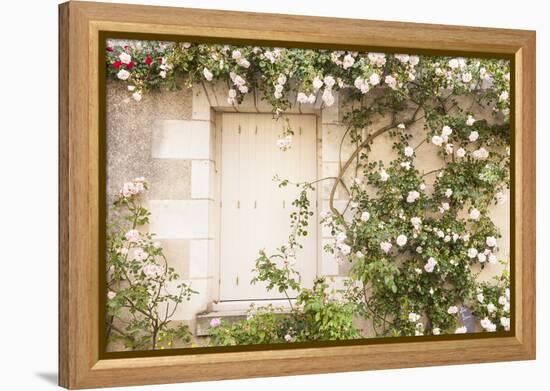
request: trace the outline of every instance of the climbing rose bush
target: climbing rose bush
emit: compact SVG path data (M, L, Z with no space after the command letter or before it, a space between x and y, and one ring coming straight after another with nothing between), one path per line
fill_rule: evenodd
M107 238L107 271L106 276L107 314L106 335L109 343L120 343L128 350L149 350L169 348L176 344L187 344L191 337L191 331L186 324L174 325L171 321L178 307L182 302L187 301L196 293L190 286L178 281L179 275L169 266L160 242L156 241L153 233L146 232L143 228L148 223L150 213L141 205L141 196L148 188L145 178L137 178L132 181L125 183L117 194L110 210L110 219Z
M276 118L293 105L315 105L321 109L335 105L337 95L348 103L355 103L342 119L347 130L341 142L354 146L350 154L341 158L336 176L295 183L279 177L280 186L296 186L302 189L291 216L289 241L271 255L261 251L256 263L256 281L266 282L268 289L275 289L289 297L291 312L282 314L270 308L254 309L248 319L236 325L216 321L211 328L212 344L230 344L354 338L378 336L414 336L469 332L460 315L463 309L471 309L476 317L478 330L490 332L510 329L510 298L507 271L495 281L478 282L478 270L509 262L497 255L502 234L489 215L489 206L507 204L506 195L510 180L510 64L506 60L360 52L183 43L135 42L129 44L108 42L106 64L109 76L125 84L136 102L149 90L220 81L228 85L227 104L237 105L249 94L257 94L271 105ZM325 279L318 280L312 289L301 288L293 268L301 237L308 234L311 214L307 192L327 182L330 189L329 209L322 212L321 222L335 239L324 250L333 253L338 262L349 267L346 287L334 300ZM391 139L394 155L390 161L376 161L370 156L376 139ZM441 165L427 173L416 167L429 146L435 149ZM284 151L292 147L293 130L286 126L275 146ZM349 197L345 208L336 208L336 191L344 191ZM412 130L420 124L424 127L422 140L413 142ZM354 325L358 317L367 323L374 333L366 333ZM292 307L289 291L298 292L296 307Z

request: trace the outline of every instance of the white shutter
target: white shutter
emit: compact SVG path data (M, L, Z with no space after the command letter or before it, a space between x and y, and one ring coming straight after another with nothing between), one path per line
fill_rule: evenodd
M268 254L272 254L276 248L286 243L290 230L290 214L293 208L292 202L297 196L299 191L294 185L281 190L272 179L274 175L296 182L313 181L317 177L316 141L316 118L312 115L289 115L291 126L295 131L292 147L286 151L279 150L276 143L285 123L284 118L275 121L270 114L223 114L221 145L221 198L222 204L220 238L220 300L255 300L283 298L282 294L275 291L267 292L264 284L251 284L252 270L260 249L265 248ZM317 224L316 215L310 220L309 236L300 240L305 247L297 255L297 269L301 272L303 283L310 287L316 274L317 260ZM315 211L316 195L311 191L310 198L312 210Z

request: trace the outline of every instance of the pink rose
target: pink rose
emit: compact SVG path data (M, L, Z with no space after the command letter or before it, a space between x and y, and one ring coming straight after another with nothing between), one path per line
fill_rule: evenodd
M214 318L210 320L210 327L215 328L220 326L221 324L221 319L219 318Z

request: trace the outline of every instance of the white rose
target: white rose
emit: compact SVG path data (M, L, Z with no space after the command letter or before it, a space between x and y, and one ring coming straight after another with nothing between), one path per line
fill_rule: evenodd
M355 60L353 56L349 54L348 54L344 57L343 62L343 68L346 69L350 68L355 62Z
M367 222L370 218L370 213L366 211L362 213L360 219L362 220L360 221Z
M486 238L486 242L487 246L491 247L495 247L497 243L496 238L494 236L490 236Z
M406 147L405 147L404 151L404 155L408 157L409 157L413 156L414 152L414 149L412 147L408 146Z
M453 132L452 128L448 126L444 126L442 129L442 135L444 136L448 136L452 134Z
M139 92L134 92L132 95L133 99L137 102L141 101L142 97L141 93Z
M414 66L416 66L419 62L419 56L414 55L410 55L412 56L409 56L409 63Z
M125 239L129 242L136 243L134 242L138 242L140 236L139 235L139 231L138 231L134 229L129 231L125 234Z
M486 262L487 256L483 253L479 253L477 256L479 262L482 263Z
M440 328L436 327L435 326L432 330L432 334L435 335L440 335L441 332Z
M398 59L401 63L407 63L409 60L409 55L407 54L395 54L394 57Z
M233 79L232 79L235 85L237 86L241 86L247 83L246 82L240 75L235 75Z
M379 84L380 82L380 76L378 74L374 73L369 77L369 80L370 84L374 86Z
M406 201L409 203L412 203L416 201L420 196L419 192L415 190L411 191L409 191Z
M503 91L499 96L499 100L502 102L503 101L507 101L509 97L509 95L507 91Z
M122 69L117 73L117 77L121 80L127 80L130 76L130 72L124 69Z
M447 190L446 188L445 195L447 197L451 197L453 193L452 189L448 188Z
M206 80L210 81L212 80L213 76L212 72L208 71L210 70L206 68L203 69L203 74Z
M455 69L458 68L459 64L458 59L454 58L454 59L449 60L448 65L451 69Z
M457 314L459 310L457 306L452 306L448 308L447 313L450 314Z
M415 323L419 320L421 316L419 314L412 312L408 314L408 319L411 323Z
M249 68L250 67L250 63L247 59L243 58L241 58L237 60L238 65L239 65L245 68Z
M479 133L476 131L472 131L469 136L469 140L472 142L475 142L479 137Z
M421 224L422 221L421 218L417 217L412 217L410 220L411 224L413 225L415 229L418 229Z
M301 104L305 104L308 103L308 97L305 93L301 92L300 91L297 95L297 102Z
M233 50L232 53L232 58L236 60L240 58L241 58L242 55L240 51L238 50Z
M286 75L282 74L279 75L277 80L278 84L283 85L286 83L287 79Z
M384 241L380 243L380 247L383 252L387 253L391 250L392 246L392 244Z
M465 156L466 155L466 151L462 148L458 148L460 149L457 149L456 153L457 157L461 158Z
M487 304L486 308L487 308L488 313L492 313L496 310L496 306L492 303L488 303L490 304Z
M483 293L479 293L479 295L478 293L476 297L478 301L478 302L483 303L484 301L484 297Z
M382 182L386 182L389 178L389 176L385 170L383 168L380 172L380 179Z
M501 317L500 320L501 325L505 328L505 329L507 332L510 328L510 319L506 317Z
M496 331L496 325L493 323L486 317L480 321L480 324L482 328L489 332L493 332Z
M437 264L437 261L432 257L430 257L427 262L424 266L424 270L429 273L432 273L434 269Z
M390 88L394 90L397 89L397 81L393 76L389 75L385 77L385 82Z
M474 220L478 220L480 218L481 214L479 210L475 208L474 208L470 211L469 216L469 218Z
M329 89L333 87L335 83L335 80L333 76L329 75L327 75L323 80L325 84Z
M468 72L466 72L462 74L462 81L465 83L469 83L472 79L472 74Z
M482 147L477 150L475 150L472 154L472 156L476 159L482 160L486 159L489 155L489 152L484 148Z
M340 244L338 247L340 251L343 255L349 255L351 251L351 247L349 245L345 244Z
M407 237L405 235L401 234L396 239L396 244L401 247L404 246L407 242Z
M455 334L463 334L467 333L467 328L464 326L462 326L460 327L455 330Z
M431 140L433 144L437 146L441 146L443 142L443 138L442 137L438 135L434 135Z
M473 259L474 258L478 255L478 250L475 248L470 248L467 253L468 257Z
M132 56L127 53L124 52L119 55L119 57L120 61L124 64L129 64L132 60Z
M470 115L469 114L466 121L466 125L468 126L472 126L476 121L474 117Z

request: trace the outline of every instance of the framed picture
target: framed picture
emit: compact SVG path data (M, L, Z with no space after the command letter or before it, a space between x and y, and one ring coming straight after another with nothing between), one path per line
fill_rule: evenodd
M535 358L535 32L526 31L78 2L60 4L60 245L60 386L82 388L531 359Z

